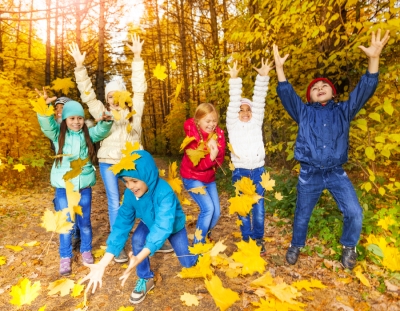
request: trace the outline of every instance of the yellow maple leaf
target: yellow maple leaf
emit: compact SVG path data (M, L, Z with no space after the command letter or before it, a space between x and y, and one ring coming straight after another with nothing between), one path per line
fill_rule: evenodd
M120 161L109 168L114 174L115 175L122 171L123 170L134 170L136 169L136 165L134 161L140 158L141 157L139 154L135 153L133 154L128 156L122 157Z
M174 95L174 100L176 101L179 95L183 85L181 81L180 83L177 84L175 91L173 95Z
M132 111L124 118L128 120L130 118L137 113L136 112L136 111L132 109Z
M260 183L261 185L266 191L273 190L273 187L275 187L275 180L271 179L270 180L270 176L269 172L266 172L261 175L261 177L262 181Z
M125 109L127 105L131 107L133 103L132 102L131 93L127 91L116 91L113 93L114 103L115 105L119 105L122 109ZM126 117L126 119L129 119L129 117Z
M23 248L17 245L18 246L9 245L5 245L5 247L12 250L16 252L22 251L23 249Z
M289 303L295 305L300 303L295 300L293 300L303 295L294 287L289 285L284 282L281 283L276 285L267 286L267 288L274 296L280 300L280 301Z
M46 305L43 306L38 309L38 311L45 311Z
M214 301L221 311L223 311L227 309L237 301L240 299L239 294L235 292L228 288L224 288L221 281L218 276L212 276L210 280L205 279L205 285L208 291L211 295L213 297Z
M197 240L201 240L203 237L202 230L198 228L197 228L194 235Z
M197 243L192 246L189 246L189 252L192 254L202 254L206 253L212 249L213 248L213 244L209 243Z
M175 61L174 60L170 60L169 63L170 66L172 70L178 69L177 68L177 66Z
M62 297L68 295L71 289L73 289L74 285L74 281L64 278L59 280L58 280L49 284L48 289L50 290L48 294L49 295L54 295L60 292L60 297Z
M251 239L250 238L249 242L242 241L235 243L238 247L238 251L233 253L231 257L234 261L243 264L242 271L242 275L252 274L255 272L263 273L267 264L264 259L261 258L260 253L260 246L257 245L255 240Z
M234 186L236 191L236 195L238 195L241 193L246 194L244 195L253 196L255 193L256 195L256 187L251 179L247 177L242 177L242 178L234 183Z
M18 170L16 171L21 172L26 169L26 166L22 164L16 164L18 165L14 165L13 170Z
M162 81L167 77L167 74L165 73L166 67L159 64L158 63L155 69L153 69L153 75L158 79Z
M73 285L71 296L75 298L76 297L80 296L85 286L86 285L83 285L79 284L79 280L78 283Z
M130 306L126 307L122 306L116 311L133 311L134 309L134 307Z
M241 238L242 236L241 232L232 232L233 237L237 238Z
M68 95L70 89L74 89L75 88L75 84L71 79L71 78L58 78L50 83L52 83L54 85L50 88L56 91L62 91L63 94Z
M86 311L87 309L87 297L86 292L84 292L83 301L76 306L75 311Z
M86 164L89 160L89 158L81 159L80 157L79 159L71 161L70 164L71 170L66 173L65 173L63 177L64 181L70 180L78 176L82 173L82 169Z
M41 288L40 281L35 282L31 287L31 282L29 279L25 278L21 280L20 280L17 285L13 286L12 286L10 294L13 297L10 301L10 303L17 306L21 306L26 304L30 305L36 298L39 294L39 292Z
M198 261L196 265L189 268L182 268L181 272L177 275L181 278L200 278L213 275L213 271L211 267L211 258L210 254L204 254L203 256L199 257Z
M282 194L280 193L282 192L275 192L275 198L279 201L281 201L283 198Z
M40 242L35 241L31 241L31 242L24 243L23 246L26 246L31 247L40 245Z
M120 113L116 110L111 110L112 115L114 120L117 121L118 121L122 118L121 117Z
M260 302L253 302L251 303L255 306L256 306L260 307L254 310L260 310L283 311L302 311L305 304L300 303L298 302L295 304L291 304L286 302L282 302L273 298L270 298L266 300L260 298Z
M163 169L159 169L159 175L160 177L164 177L165 175L165 170Z
M237 213L241 216L247 216L250 212L254 203L255 203L259 200L254 200L254 197L251 197L247 195L241 195L229 199L228 201L230 204L229 209L229 213L232 214Z
M0 266L6 264L6 257L4 256L0 256Z
M182 197L179 196L180 195L182 191L182 187L183 183L181 179L178 177L177 176L177 164L175 160L174 162L169 165L168 178L167 176L166 180L171 187L178 196L178 197L180 200L181 201Z
M184 294L180 296L180 300L185 303L186 306L197 306L199 305L199 301L196 296L189 293L184 292Z
M268 286L273 285L274 285L274 280L269 271L267 271L264 275L251 282L250 285L256 287L261 287L268 288Z
M240 158L234 151L232 146L228 141L227 146L228 148L231 153L232 154L236 156L236 157L240 159Z
M53 212L47 209L42 217L42 221L41 226L47 230L48 231L50 231L58 233L67 233L72 229L74 224L68 221L67 219L67 215L66 214L67 210L65 209L61 211Z
M295 287L299 290L304 289L307 291L312 291L312 288L318 288L322 289L327 287L320 281L315 279L310 279L312 280L305 280L297 281L291 284L291 285Z
M200 194L205 195L206 193L204 189L207 187L205 186L200 186L198 187L192 188L187 191L189 191L196 194Z
M210 256L213 257L214 257L220 254L218 253L224 252L227 247L227 246L222 243L225 241L218 241L213 247L210 252Z
M359 265L357 265L354 269L355 276L361 281L361 283L368 287L372 287L371 286L368 280L362 273L362 267Z
M68 208L70 215L71 220L75 223L75 216L76 210L82 217L82 208L78 205L80 201L81 197L81 195L79 191L75 191L73 190L74 186L69 180L65 181L66 197L67 195Z
M186 153L193 164L195 166L197 166L201 159L202 159L210 152L207 150L205 150L197 148L198 149L188 149L187 148Z
M42 97L40 97L37 101L31 100L29 100L32 106L33 106L33 110L37 113L42 116L50 116L54 115L54 109L52 105L47 105L44 98Z
M195 137L191 136L186 136L180 146L180 148L179 152L181 152L188 144L194 140L195 140Z
M229 168L232 172L233 170L234 172L235 168L232 162L229 162Z
M385 230L388 230L389 226L393 225L394 223L395 225L395 222L391 217L390 215L385 217L384 218L379 220L377 224Z

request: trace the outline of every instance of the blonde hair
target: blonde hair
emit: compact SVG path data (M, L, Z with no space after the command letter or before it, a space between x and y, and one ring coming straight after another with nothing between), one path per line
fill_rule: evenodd
M214 105L210 103L203 103L199 105L198 106L195 111L194 116L193 118L196 125L197 130L200 136L202 141L204 141L204 139L198 124L199 121L203 118L210 113L215 113L217 117L217 121L218 123L219 115Z

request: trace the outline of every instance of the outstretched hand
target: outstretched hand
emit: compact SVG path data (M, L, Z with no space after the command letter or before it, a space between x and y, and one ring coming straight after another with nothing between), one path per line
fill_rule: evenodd
M124 285L126 281L129 277L135 267L140 263L139 259L135 256L134 256L132 252L129 252L129 254L130 260L129 265L123 274L123 275L118 279L122 281L120 286L124 286Z
M238 69L238 66L237 61L234 61L232 67L231 67L228 65L229 70L224 72L230 74L230 77L233 79L238 77L238 73L239 73L242 67L240 65Z
M46 91L45 87L43 87L43 95L36 87L35 90L39 97L43 97L44 98L47 105L48 105L53 101L57 99L57 97L56 96L49 98Z
M140 41L140 36L136 34L132 35L131 36L132 45L128 44L128 43L126 44L129 48L134 54L135 56L135 58L140 58L140 53L141 55L142 48L144 41L145 40Z
M261 76L268 76L269 71L274 68L273 63L273 61L269 62L271 63L265 62L264 64L264 60L262 57L262 66L259 68L253 67L258 73Z
M277 69L279 68L283 68L283 66L285 62L289 56L289 54L287 54L283 57L280 57L279 52L278 46L275 44L273 44L273 49L274 55L275 65Z
M82 66L86 56L86 52L81 53L78 44L74 43L73 43L69 45L69 49L67 52L74 58L76 65L76 67L80 67Z
M89 280L89 282L85 291L85 293L89 292L91 286L92 288L92 294L94 294L96 290L98 285L101 289L102 285L102 278L105 270L105 266L98 264L90 264L84 263L84 265L90 268L90 273L83 278L79 283L81 284L88 280Z
M376 36L374 31L372 31L371 38L371 43L369 47L367 48L363 46L357 46L362 50L363 50L367 57L372 58L379 58L380 55L384 46L385 46L388 41L390 37L390 33L388 29L382 39L381 38L381 29L378 29Z

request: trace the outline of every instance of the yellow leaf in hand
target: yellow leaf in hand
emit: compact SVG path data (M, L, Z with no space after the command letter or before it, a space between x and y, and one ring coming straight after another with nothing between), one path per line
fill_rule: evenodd
M275 198L279 201L281 201L283 198L282 194L279 192L275 192Z
M0 266L6 264L6 257L4 256L0 256Z
M213 271L211 268L211 256L208 254L204 254L201 258L200 256L196 265L189 268L182 268L182 271L177 275L181 278L200 278L213 275Z
M267 172L266 172L261 175L261 177L262 181L260 183L261 185L266 191L273 190L273 188L275 185L275 180L271 179L270 178L270 174Z
M208 150L196 149L188 149L187 148L186 153L193 164L195 166L197 166L201 159L205 157L209 152Z
M23 248L19 246L7 245L5 245L5 247L14 251L14 252L18 252L23 250Z
M180 148L179 152L181 152L188 144L194 140L195 140L195 137L191 136L190 138L190 136L186 136L180 146Z
M31 105L33 106L33 110L37 113L42 116L50 116L54 115L54 109L52 105L47 105L44 98L42 97L41 97L36 101L30 100Z
M167 74L165 73L166 67L159 64L158 63L155 69L153 69L153 75L158 79L162 81L167 77Z
M76 285L75 283L72 290L71 296L74 297L74 298L80 296L82 292L85 286L86 285L83 285L79 284L79 281Z
M26 166L22 164L16 164L18 165L14 165L13 170L18 170L16 171L21 172L26 169Z
M17 285L13 286L12 286L10 294L13 297L10 301L10 303L17 306L21 306L26 304L30 305L33 300L35 300L38 295L41 288L40 281L35 282L31 287L31 282L29 279L25 278L25 279L20 280Z
M60 298L69 294L70 290L74 288L74 281L71 281L73 280L63 278L63 279L58 280L49 284L48 289L50 290L48 294L49 295L54 295L59 292L60 292Z
M297 288L299 290L304 289L307 291L312 291L312 288L320 288L322 289L327 287L320 281L315 279L310 279L312 280L305 280L297 281L291 284L291 286L293 286Z
M115 121L119 121L121 118L121 117L120 113L116 110L111 110L111 112Z
M63 78L58 78L50 83L52 83L54 85L50 88L56 91L62 91L63 94L68 95L70 89L74 89L75 87L75 83L70 79L72 78L67 78L61 79Z
M184 294L180 296L180 300L185 303L186 306L198 306L199 304L199 302L196 296L185 292Z
M66 210L61 211L53 212L47 209L42 217L42 221L41 226L47 230L48 231L50 231L58 233L68 233L73 227L73 223L72 223L67 220Z
M204 189L207 187L205 186L200 186L198 187L192 188L187 191L189 191L196 194L200 194L205 195L206 193Z
M63 177L64 181L70 180L78 176L82 173L82 169L86 164L89 160L89 158L81 159L80 157L79 159L71 161L70 164L71 170L66 173Z
M206 253L212 249L213 248L213 244L209 243L197 243L192 246L189 246L189 252L192 254L202 254Z
M239 295L235 292L228 288L224 288L220 279L216 276L212 276L210 280L205 279L205 285L207 289L213 298L215 303L219 307L221 311L223 311L229 308L235 302L240 299Z
M177 66L175 61L174 60L170 60L169 63L170 66L172 70L178 69L177 68Z
M249 242L242 241L234 244L238 245L238 251L233 253L231 257L234 261L243 264L242 271L242 275L251 274L255 272L263 273L265 270L266 263L264 259L261 258L260 253L260 248L253 239L250 239Z

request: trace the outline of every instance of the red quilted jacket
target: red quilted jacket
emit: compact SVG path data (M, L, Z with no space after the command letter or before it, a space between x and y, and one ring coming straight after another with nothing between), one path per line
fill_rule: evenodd
M218 137L217 141L218 145L219 152L216 159L212 162L209 154L202 158L199 163L195 167L187 155L186 152L187 149L196 149L201 139L197 129L193 118L189 119L184 122L184 131L188 137L195 137L195 139L187 145L184 149L184 155L181 164L180 169L180 173L183 178L190 179L195 179L205 183L209 183L215 181L215 174L218 164L222 165L224 159L226 143L224 133L217 125L216 129L216 133ZM206 140L209 134L205 132L200 129L203 136L204 140Z

